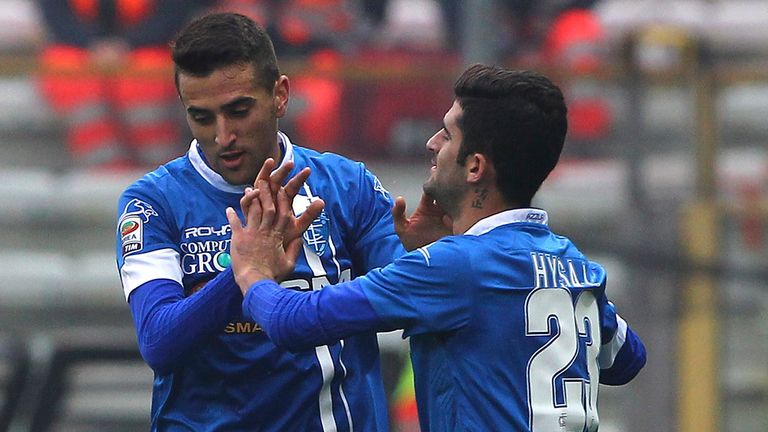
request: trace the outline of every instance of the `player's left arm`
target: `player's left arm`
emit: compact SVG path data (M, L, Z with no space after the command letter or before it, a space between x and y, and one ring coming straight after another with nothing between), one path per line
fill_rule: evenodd
M291 272L300 244L299 238L284 244L286 227L294 220L284 189L279 191L275 200L266 181L259 180L255 191L246 195L251 202L244 226L232 208L226 209L232 232L231 250L233 271L237 282L244 294L243 307L244 315L259 323L275 344L294 350L298 350L326 343L364 331L387 331L404 327L412 332L450 330L466 324L466 296L462 295L469 285L470 272L458 272L465 277L457 277L455 260L463 256L460 245L453 245L445 250L438 247L434 256L426 250L410 253L382 269L378 269L354 281L326 287L322 290L308 293L286 290L275 282Z
M390 331L396 328L389 324L378 315L370 304L361 287L358 279L351 281L325 287L320 291L305 292L286 289L278 285L274 280L264 279L251 285L244 296L243 305L244 316L258 323L275 345L293 351L305 350L316 346L334 343L340 339L359 333L373 331Z
M457 271L462 256L457 244L445 247L442 243L431 246L431 251L424 249L407 254L388 265L348 282L327 286L318 291L301 292L284 289L272 280L260 279L247 288L243 303L244 315L259 323L275 345L295 351L329 343L358 333L375 331L382 332L405 328L407 335L453 331L469 323L469 297L466 292L472 285L472 271Z
M376 269L351 281L325 287L320 291L303 292L284 289L273 280L262 278L247 287L243 303L244 315L260 324L274 344L295 351L326 344L363 332L382 332L405 328L407 335L447 332L460 328L468 323L470 298L466 292L472 285L471 272L458 271L457 260L450 259L462 254L453 245L443 248L434 244L431 251L423 250L409 253L380 269Z
M642 341L621 316L617 313L614 305L603 297L600 308L602 341L599 359L600 369L600 383L611 385L620 385L628 383L635 377L646 363L646 350Z

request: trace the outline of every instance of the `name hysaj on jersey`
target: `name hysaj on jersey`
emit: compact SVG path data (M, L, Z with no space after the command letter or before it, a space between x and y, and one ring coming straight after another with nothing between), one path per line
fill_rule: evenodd
M585 287L593 284L590 280L586 261L582 260L566 259L551 254L538 252L531 252L530 254L536 288L549 287Z

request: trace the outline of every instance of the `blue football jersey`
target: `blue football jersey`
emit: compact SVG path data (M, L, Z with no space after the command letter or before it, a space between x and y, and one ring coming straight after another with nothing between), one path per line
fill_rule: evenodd
M356 335L334 343L295 353L275 347L257 324L244 318L238 309L226 325L212 331L209 338L197 341L167 370L155 370L152 409L153 430L292 431L387 431L387 410L380 369L377 340L374 332ZM187 154L140 178L124 192L119 201L116 257L127 300L136 289L151 289L150 281L177 281L186 296L193 296L205 283L228 268L231 231L224 213L227 206L238 210L244 187L229 184L207 166L203 156L194 141ZM302 213L313 199L322 198L326 207L303 236L304 245L293 274L281 285L294 290L318 290L328 285L343 282L387 264L404 252L393 229L390 196L377 179L361 164L330 153L320 153L293 145L285 134L278 133L284 156L281 163L291 160L296 164L291 176L308 166L313 172L293 203L294 213Z
M390 265L357 279L359 288L369 301L380 327L400 327L410 339L417 400L422 431L494 431L573 432L596 431L599 423L597 408L598 383L623 384L633 378L645 363L645 351L641 341L616 313L605 292L606 274L601 266L588 260L567 238L553 234L547 226L547 213L533 209L517 209L500 213L480 221L464 235L451 236L407 254Z

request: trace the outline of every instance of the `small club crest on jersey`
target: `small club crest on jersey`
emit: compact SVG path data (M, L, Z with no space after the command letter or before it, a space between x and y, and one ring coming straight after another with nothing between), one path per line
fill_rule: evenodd
M118 226L119 234L121 239L122 251L123 256L139 251L143 249L143 225L148 222L152 216L158 216L158 214L149 204L137 199L133 199L125 207L119 221Z
M330 234L330 221L324 209L316 219L312 223L308 228L303 235L303 240L306 247L313 251L316 255L321 256L324 254L327 248ZM298 216L304 212L315 198L301 195L296 195L293 200L292 206L294 214Z
M324 209L316 219L310 225L303 235L303 239L306 246L312 250L313 250L316 255L321 256L325 253L328 244L329 232L329 220Z

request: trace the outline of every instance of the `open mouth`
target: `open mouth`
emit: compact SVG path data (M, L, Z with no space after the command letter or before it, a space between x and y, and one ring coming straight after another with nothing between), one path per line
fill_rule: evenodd
M245 153L241 151L229 151L231 152L226 152L219 155L222 162L225 167L231 169L237 168L241 163Z

